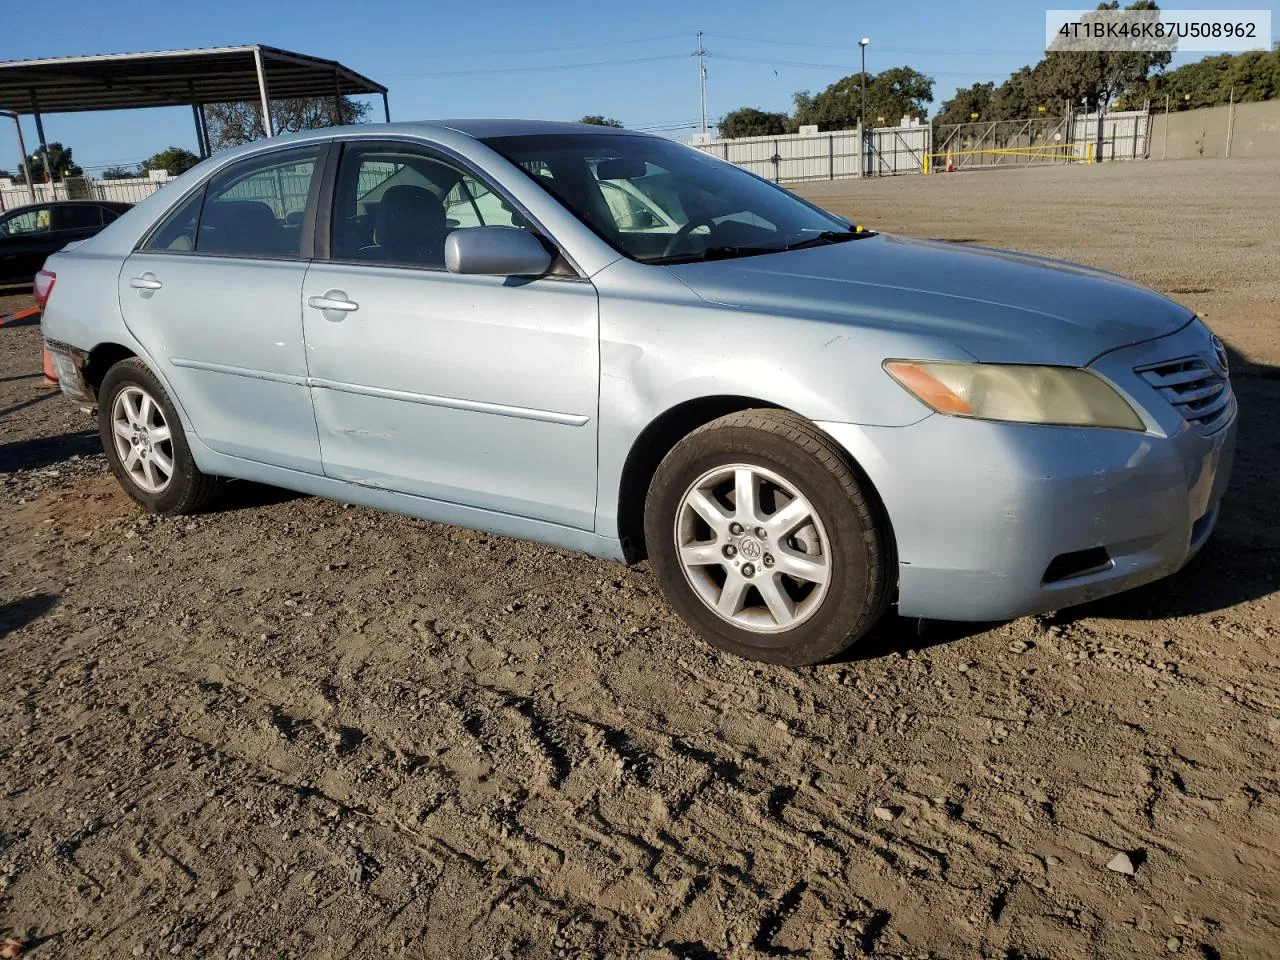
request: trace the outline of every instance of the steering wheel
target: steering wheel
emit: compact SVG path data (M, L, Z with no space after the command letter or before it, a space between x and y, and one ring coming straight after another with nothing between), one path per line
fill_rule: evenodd
M667 244L662 254L663 258L671 256L690 235L692 231L701 226L714 227L714 221L709 216L698 216L681 226L671 238Z

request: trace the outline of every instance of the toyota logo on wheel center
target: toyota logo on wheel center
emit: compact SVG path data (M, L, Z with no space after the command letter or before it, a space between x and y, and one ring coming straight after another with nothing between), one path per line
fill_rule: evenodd
M764 552L761 543L753 537L743 537L738 546L739 554L745 559L754 561L760 558Z

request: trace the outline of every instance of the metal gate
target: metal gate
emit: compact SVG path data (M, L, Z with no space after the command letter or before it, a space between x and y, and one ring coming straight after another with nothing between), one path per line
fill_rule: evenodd
M930 152L930 126L914 125L885 128L872 128L867 131L865 176L888 176L926 172L927 158Z

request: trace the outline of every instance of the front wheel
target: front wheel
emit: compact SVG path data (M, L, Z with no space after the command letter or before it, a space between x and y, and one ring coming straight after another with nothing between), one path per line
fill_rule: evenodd
M104 449L113 473L126 493L147 511L162 514L185 514L200 510L215 494L223 481L200 472L192 458L182 426L167 394L157 379L140 359L130 358L114 365L105 375L98 397L99 428Z
M659 466L648 492L645 515L646 544L662 590L671 605L713 645L746 658L787 665L806 665L826 660L855 643L880 618L888 603L896 574L892 540L886 524L836 444L808 420L788 412L764 409L731 414L699 428L675 446Z

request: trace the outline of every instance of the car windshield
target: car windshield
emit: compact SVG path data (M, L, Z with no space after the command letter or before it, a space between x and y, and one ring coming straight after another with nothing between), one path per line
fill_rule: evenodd
M652 136L586 133L485 138L484 143L520 167L595 232L627 257L647 263L672 263L755 255L856 238L848 223L805 202L781 188L704 153L675 142Z

